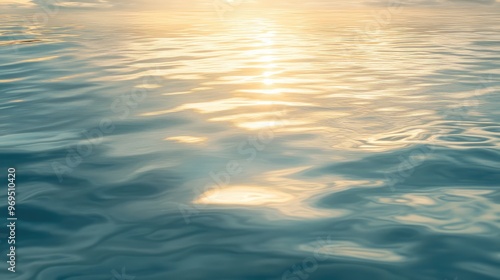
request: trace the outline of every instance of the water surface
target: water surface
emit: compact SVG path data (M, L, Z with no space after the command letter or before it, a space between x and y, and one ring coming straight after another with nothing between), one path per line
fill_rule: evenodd
M500 23L497 11L454 11L404 10L379 23L373 18L378 10L325 12L250 11L232 14L221 20L211 12L134 13L74 12L64 10L46 22L33 25L22 24L26 15L4 14L0 20L0 153L3 167L16 167L18 175L18 272L7 279L53 280L100 279L211 279L350 279L500 279L499 143Z

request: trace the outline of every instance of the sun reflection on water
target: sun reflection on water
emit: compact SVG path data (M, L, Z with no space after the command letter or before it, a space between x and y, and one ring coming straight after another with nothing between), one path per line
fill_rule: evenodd
M189 36L161 36L149 42L134 42L130 48L135 51L155 50L159 52L146 52L144 59L158 59L162 67L157 74L162 78L172 82L172 88L161 88L162 92L154 101L154 105L138 113L139 117L160 119L172 116L183 118L190 115L190 122L200 122L164 139L172 142L196 144L208 142L212 137L255 136L262 130L272 130L275 135L271 144L277 150L265 150L266 156L299 158L303 161L320 165L334 159L345 160L354 156L389 153L417 145L432 145L449 144L449 139L436 136L445 132L440 124L448 116L439 111L453 105L455 100L440 100L434 87L442 88L443 81L433 80L423 82L421 78L434 74L440 65L431 58L420 59L420 42L413 46L401 46L400 41L409 40L404 28L397 27L382 33L374 40L348 41L362 26L354 26L365 19L366 15L350 14L326 19L313 19L320 22L327 21L333 26L328 34L333 37L329 44L322 44L324 38L307 30L307 22L296 23L285 17L266 15L246 15L231 21L217 23L205 21ZM287 181L276 185L270 169L258 180L249 178L247 184L229 186L193 199L197 204L220 205L270 206L289 216L317 217L326 213L322 210L313 209L303 203L317 194L330 191L328 183L323 183L317 193L303 188L296 192L287 188ZM202 137L186 136L203 126L215 127L218 134L208 133ZM336 189L343 185L358 187L364 184L348 178L336 177ZM463 90L452 98L469 98L471 94ZM450 57L456 63L465 63L465 58ZM239 144L229 143L228 148ZM388 198L384 203L394 203ZM135 74L122 78L134 78ZM310 183L302 180L301 185Z

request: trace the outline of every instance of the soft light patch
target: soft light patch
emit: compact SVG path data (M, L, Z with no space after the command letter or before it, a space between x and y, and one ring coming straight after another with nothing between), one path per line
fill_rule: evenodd
M392 251L386 249L376 248L368 248L356 243L345 241L334 241L323 245L318 247L313 244L309 244L300 246L300 249L305 251L314 252L321 255L343 257L348 258L369 260L381 262L402 262L406 258Z
M171 137L165 138L165 140L172 141L174 141L182 143L201 143L206 141L208 139L204 137L182 136L174 136L176 137Z
M233 205L260 205L277 204L292 200L292 196L283 192L261 187L240 186L234 187L222 188L211 190L203 194L193 202L199 204L210 204Z

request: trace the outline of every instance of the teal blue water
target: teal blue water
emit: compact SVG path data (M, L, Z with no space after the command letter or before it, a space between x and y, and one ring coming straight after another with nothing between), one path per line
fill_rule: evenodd
M500 111L500 18L497 11L435 10L405 10L384 18L383 10L233 13L219 19L213 12L125 13L62 10L44 20L30 21L30 13L2 14L0 21L0 163L2 179L10 166L17 169L17 273L8 272L6 234L2 228L1 279L51 280L124 279L151 280L181 279L186 280L275 280L456 279L465 280L500 279ZM0 209L7 209L6 191L1 192Z

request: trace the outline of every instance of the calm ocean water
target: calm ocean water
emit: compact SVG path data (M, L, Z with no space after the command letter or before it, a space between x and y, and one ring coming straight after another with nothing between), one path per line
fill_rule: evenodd
M500 19L498 11L404 10L387 17L382 8L364 11L326 12L241 12L219 19L212 11L195 13L117 13L64 11L34 24L25 24L31 14L1 14L0 23L0 151L2 179L9 166L17 169L17 273L7 272L5 230L2 234L2 279L44 280L131 279L143 280L186 279L248 280L406 279L461 280L500 279L500 113ZM6 193L1 193L0 209L6 209Z

